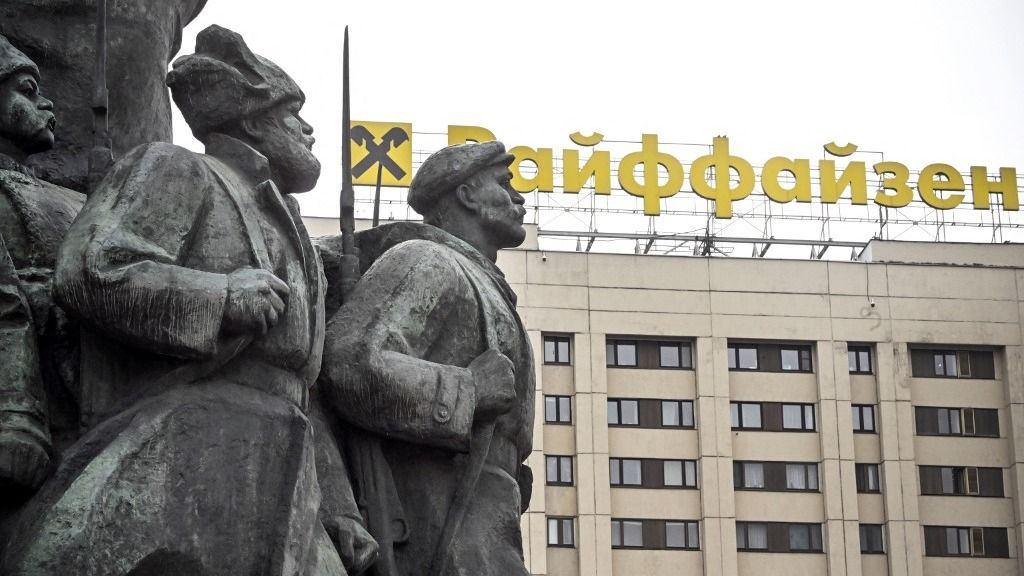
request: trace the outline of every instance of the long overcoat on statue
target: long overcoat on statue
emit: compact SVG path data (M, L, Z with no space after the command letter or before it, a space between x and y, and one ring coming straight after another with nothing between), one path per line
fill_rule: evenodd
M514 363L516 405L497 419L483 468L465 507L460 529L454 534L447 574L487 576L525 575L519 519L531 491L532 477L524 463L532 448L535 380L531 347L515 308L515 295L499 269L469 244L431 225L401 224L383 226L361 235L360 246L364 260L384 252L366 272L349 299L329 322L320 390L342 421L379 439L401 508L390 526L374 525L374 506L387 501L386 495L367 493L367 480L377 480L371 490L387 491L378 471L369 474L367 460L354 453L351 462L359 499L373 536L383 545L396 537L381 533L396 530L400 533L394 546L395 573L407 576L427 574L450 516L455 513L452 499L465 477L474 430L475 383L467 365L489 348L497 348Z
M83 340L82 411L92 430L66 452L63 463L31 503L0 572L12 575L70 574L119 576L131 573L260 574L302 576L346 574L318 518L321 495L315 470L312 425L304 413L310 388L319 371L324 333L323 298L325 282L318 257L302 225L295 200L280 193L270 179L267 159L244 143L224 135L210 135L206 156L164 143L141 146L123 159L89 200L62 249L56 277L56 297L89 328ZM230 272L245 267L266 268L290 287L288 305L279 322L262 337L225 335L221 328Z

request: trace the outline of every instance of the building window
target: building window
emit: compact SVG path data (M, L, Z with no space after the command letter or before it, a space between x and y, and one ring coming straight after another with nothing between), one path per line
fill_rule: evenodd
M808 404L782 404L783 430L815 431L814 405Z
M1009 551L1008 533L1007 528L970 527L924 526L925 556L967 556L1001 558L1009 558Z
M994 360L994 355L992 351L980 350L965 350L911 349L912 374L914 377L929 378L958 378L995 379Z
M757 347L753 345L728 344L728 350L729 364L728 366L730 370L758 370L758 354Z
M572 424L571 396L561 396L545 395L545 422L555 424Z
M874 410L874 406L870 405L852 405L853 432L871 433L876 432Z
M613 519L611 522L611 539L613 548L641 548L644 546L643 539L643 522L638 520L617 520Z
M665 547L671 549L684 549L697 550L700 548L698 523L694 521L665 521Z
M766 489L764 469L764 464L759 462L734 462L734 487L738 489Z
M694 428L694 413L692 401L661 401L661 410L662 414L661 425L664 427L673 427Z
M857 463L855 466L855 473L856 477L857 491L863 493L880 493L879 466L876 464L865 464Z
M548 547L575 547L574 530L574 519L570 517L547 517Z
M918 406L914 408L918 435L939 435L995 437L999 437L999 421L997 409L968 408L952 408L922 407Z
M861 553L868 554L885 554L883 538L882 526L873 524L859 524L860 540L860 545Z
M643 476L642 471L643 467L641 459L611 458L609 460L610 486L643 486Z
M548 485L567 486L573 485L573 456L554 456L548 455L546 458L546 481Z
M741 522L736 522L736 529L737 549L740 551L766 551L768 548L768 535L767 524L763 523Z
M637 400L615 399L608 399L608 424L619 426L639 426L639 409Z
M871 348L866 346L850 346L848 350L849 373L854 374L869 374L873 373L871 359Z
M807 491L818 491L818 470L816 464L785 464L786 490Z
M692 368L692 353L689 343L673 342L658 342L659 364L659 368Z
M811 351L809 346L783 346L781 349L781 369L785 371L812 372L811 355Z
M681 487L696 488L696 462L692 460L663 460L663 485L666 487Z
M1004 497L1003 478L1003 472L1002 468L982 467L957 467L919 466L919 473L922 495L928 495L1000 497Z
M821 525L817 524L789 524L789 551L822 551Z
M561 364L566 365L571 364L570 346L571 342L571 337L567 336L545 335L543 339L544 343L544 364Z
M733 430L762 430L761 405L757 403L746 403L730 402L731 418L731 425Z
M609 340L606 344L607 362L607 366L612 367L637 367L637 342L634 340Z

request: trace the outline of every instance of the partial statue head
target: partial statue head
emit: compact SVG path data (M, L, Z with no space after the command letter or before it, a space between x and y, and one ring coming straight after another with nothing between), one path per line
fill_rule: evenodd
M274 179L285 192L303 192L312 189L320 173L320 163L311 152L313 128L298 115L305 101L304 94L290 76L274 63L253 53L240 35L230 30L214 25L197 34L196 53L176 59L166 79L174 100L197 139L205 143L210 133L221 133L241 139L268 158Z
M509 168L514 159L501 142L492 141L484 143L469 143L446 147L427 158L414 176L408 192L408 204L423 217L425 222L446 230L459 225L457 221L470 219L476 223L494 246L501 248L518 246L525 240L523 196L511 187L512 174Z
M39 89L40 73L35 63L11 44L4 36L0 35L0 152L22 159L28 155L50 149L54 144L54 129L56 125L52 102L42 96Z

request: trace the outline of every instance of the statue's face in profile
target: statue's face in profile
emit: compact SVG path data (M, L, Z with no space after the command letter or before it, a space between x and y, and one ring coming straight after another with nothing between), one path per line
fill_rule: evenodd
M27 155L48 150L54 146L55 117L52 111L53 103L40 94L38 82L34 75L26 71L20 71L13 74L0 83L0 139L7 141Z
M273 177L284 193L297 193L309 191L314 187L320 175L321 165L312 152L312 147L315 140L312 136L313 128L298 115L303 104L296 100L282 103L268 111L255 122L258 133L252 138L260 144L254 147L268 158Z
M522 195L513 189L511 184L512 174L507 166L499 165L486 168L472 178L469 184L474 190L474 198L478 201L479 215L483 219L484 228L491 236L497 246L504 248L519 246L525 239L526 233L522 223L526 212L524 205L525 201Z

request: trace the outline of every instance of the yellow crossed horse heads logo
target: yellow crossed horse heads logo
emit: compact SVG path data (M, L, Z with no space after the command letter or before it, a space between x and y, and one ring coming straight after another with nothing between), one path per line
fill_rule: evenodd
M350 146L351 151L353 184L357 185L403 187L409 186L412 176L412 123L395 123L360 121L352 121Z

